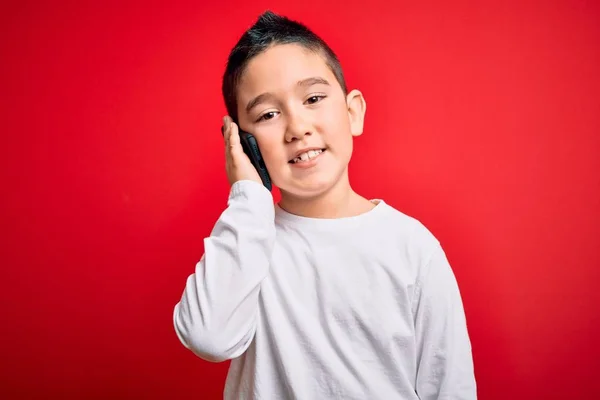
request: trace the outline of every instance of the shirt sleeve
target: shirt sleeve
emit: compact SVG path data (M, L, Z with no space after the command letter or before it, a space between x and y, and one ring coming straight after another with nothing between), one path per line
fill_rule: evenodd
M457 281L445 254L439 244L427 263L417 284L413 306L413 310L417 348L417 363L416 392L421 400L471 400L477 398L472 351L463 305Z
M237 181L232 185L228 201L228 206L217 221L209 237L204 239L205 252L195 267L195 272L188 277L181 299L174 308L173 321L176 334L183 345L201 358L213 362L219 362L238 357L247 349L253 338L256 330L256 323L260 285L269 272L270 259L275 239L274 208L271 194L265 187L254 181Z

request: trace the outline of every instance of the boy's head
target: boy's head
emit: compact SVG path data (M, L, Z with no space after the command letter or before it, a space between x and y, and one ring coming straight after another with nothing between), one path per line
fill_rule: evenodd
M318 195L347 180L347 167L352 151L352 137L362 134L365 104L362 94L355 90L348 93L342 69L336 55L324 41L302 24L268 11L260 16L257 22L244 34L230 53L223 81L222 89L228 113L243 130L250 132L256 137L273 182L281 189L283 195L306 198Z
M348 93L342 68L336 55L327 43L301 23L276 14L271 11L267 11L261 15L253 26L245 32L230 53L222 85L222 90L228 114L237 122L237 108L236 89L249 61L269 48L276 45L293 44L299 45L322 56L334 75L343 92Z

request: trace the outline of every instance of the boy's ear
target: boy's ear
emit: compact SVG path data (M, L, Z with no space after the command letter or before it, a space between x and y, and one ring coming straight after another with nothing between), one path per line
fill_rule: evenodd
M363 132L364 120L366 109L366 102L361 92L357 90L352 90L347 96L347 106L352 136L360 136Z

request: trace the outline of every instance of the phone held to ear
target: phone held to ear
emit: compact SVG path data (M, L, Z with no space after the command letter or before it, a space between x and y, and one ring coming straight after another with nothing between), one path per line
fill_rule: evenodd
M265 187L270 191L272 190L272 186L270 176L266 167L260 151L258 145L256 138L251 134L240 129L239 128L239 133L242 146L244 151L258 172Z
M261 179L264 186L270 191L272 190L272 185L270 176L266 167L256 139L253 135L238 128L241 143L244 153L246 154L257 171Z

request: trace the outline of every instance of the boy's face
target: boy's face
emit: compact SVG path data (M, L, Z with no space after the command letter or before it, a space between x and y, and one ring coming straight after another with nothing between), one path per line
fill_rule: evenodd
M330 189L345 177L352 152L353 137L362 134L365 103L359 91L352 91L347 97L322 56L295 44L273 46L250 61L237 89L238 122L241 129L250 132L256 137L267 168L275 185L281 189L283 195L306 198L320 195Z

